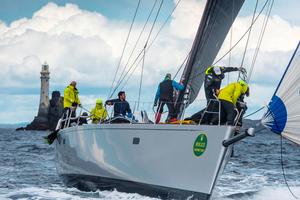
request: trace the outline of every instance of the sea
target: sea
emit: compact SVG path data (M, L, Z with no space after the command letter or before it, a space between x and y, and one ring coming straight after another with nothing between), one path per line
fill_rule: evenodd
M282 146L280 136L273 134L266 130L258 132L255 137L248 138L234 145L234 155L229 162L219 180L215 188L211 199L222 200L290 200L300 198L300 146L283 139ZM66 187L56 172L54 156L54 147L44 143L43 137L49 133L44 131L16 131L12 128L0 128L0 200L9 199L15 200L20 199L41 200L43 199L48 200L57 199L61 200L84 199L106 199L110 200L119 199L127 200L156 199L133 193L123 193L116 190L110 191L82 192L76 189Z

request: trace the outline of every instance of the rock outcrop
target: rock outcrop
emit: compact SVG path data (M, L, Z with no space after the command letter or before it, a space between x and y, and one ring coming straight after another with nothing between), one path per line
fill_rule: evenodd
M63 96L62 98L59 91L53 91L52 93L52 97L49 103L48 111L46 112L39 112L38 116L36 116L32 122L25 127L21 127L16 129L17 130L51 130L51 131L55 130L58 121L62 115L63 111Z
M63 97L60 96L60 92L58 91L53 91L51 100L50 101L49 109L48 114L48 124L49 128L51 131L55 130L58 120L60 119L63 113Z
M17 130L55 130L57 123L63 112L63 97L60 96L60 92L58 91L53 91L51 100L49 102L49 81L50 77L49 66L46 62L42 65L42 69L40 73L41 75L40 79L41 79L40 101L39 106L38 114L37 115L32 122L25 127L21 127L16 129Z

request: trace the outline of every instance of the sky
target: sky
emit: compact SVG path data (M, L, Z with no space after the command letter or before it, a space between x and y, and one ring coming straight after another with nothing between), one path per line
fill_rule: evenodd
M45 62L49 63L50 73L50 96L52 91L57 90L62 94L65 87L73 80L77 81L81 100L84 106L89 109L99 97L106 101L114 77L138 0L68 0L56 0L52 1L40 0L0 0L0 108L0 123L12 123L29 122L37 115L39 99L41 65ZM300 1L296 0L275 0L271 14L250 82L251 96L246 99L249 109L249 113L268 103L286 67L299 40L300 30L300 17L299 13ZM190 49L204 9L205 0L182 0L145 56L145 61L140 108L150 109L153 101L157 86L166 73L170 72L174 75L186 56ZM126 63L153 4L155 0L141 0L140 8L137 13L136 19L117 75L117 80ZM246 0L232 28L232 42L236 42L250 25L252 16L256 1ZM138 97L141 66L140 62L131 78L118 88L126 90L128 99L135 108ZM265 13L264 11L252 31L243 67L249 70ZM246 41L245 39L231 52L230 63L228 55L217 64L219 65L240 67ZM173 9L177 1L165 0L164 2L150 41ZM191 113L201 109L205 93L201 90L196 101L189 109L187 113ZM144 46L147 34L143 34L135 52L129 61L130 65ZM218 58L224 54L230 47L230 35L229 33L219 53ZM232 73L222 81L224 85L237 79L236 73ZM148 34L154 18L153 14L146 29ZM260 9L265 1L261 0L257 8ZM253 118L258 118L264 113L259 113Z

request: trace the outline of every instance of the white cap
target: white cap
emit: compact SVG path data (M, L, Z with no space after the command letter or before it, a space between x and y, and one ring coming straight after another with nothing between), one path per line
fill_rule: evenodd
M221 68L217 66L215 66L214 68L213 66L214 73L217 75L221 75L222 71L221 73Z

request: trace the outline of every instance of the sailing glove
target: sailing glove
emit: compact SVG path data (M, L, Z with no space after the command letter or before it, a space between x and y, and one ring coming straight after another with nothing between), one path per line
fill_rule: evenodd
M238 70L242 73L246 73L247 72L245 68L241 67L239 67Z

